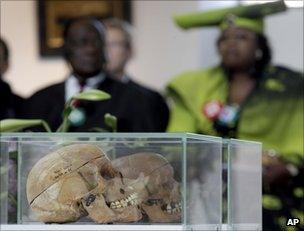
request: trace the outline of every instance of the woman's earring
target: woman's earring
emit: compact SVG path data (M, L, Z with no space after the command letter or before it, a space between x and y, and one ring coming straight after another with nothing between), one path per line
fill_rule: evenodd
M255 52L255 57L258 61L259 60L262 58L263 54L262 50L261 49L257 49Z

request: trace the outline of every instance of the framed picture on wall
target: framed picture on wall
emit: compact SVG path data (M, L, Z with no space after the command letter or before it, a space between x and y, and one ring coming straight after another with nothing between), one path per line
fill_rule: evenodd
M119 0L80 0L82 1L76 0L61 1L55 0L39 0L37 8L38 8L39 32L40 56L56 56L61 55L63 42L62 34L65 26L69 21L82 16L89 16L101 20L113 17L131 22L131 1Z

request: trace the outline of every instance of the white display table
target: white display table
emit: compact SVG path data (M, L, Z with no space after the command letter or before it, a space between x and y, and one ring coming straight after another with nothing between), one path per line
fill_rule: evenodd
M181 225L42 225L40 224L36 225L36 224L32 225L28 224L30 225L1 225L0 231L5 231L20 231L24 230L31 231L36 231L57 230L62 231L60 230L83 231L104 230L116 230L114 231L121 230L144 230L148 231L153 230L166 230L170 231L170 230L174 231L183 230L183 226Z

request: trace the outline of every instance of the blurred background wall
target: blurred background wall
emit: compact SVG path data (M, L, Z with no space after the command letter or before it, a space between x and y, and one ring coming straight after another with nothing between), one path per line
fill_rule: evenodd
M162 90L166 83L173 76L183 71L216 64L218 59L214 45L219 32L215 29L183 31L176 27L172 20L172 15L185 12L229 6L237 4L237 0L233 1L132 1L132 22L136 29L134 42L135 52L134 57L129 66L129 73L137 80L152 88ZM37 90L52 83L63 80L68 75L68 68L63 59L59 58L41 58L38 49L38 21L35 1L19 1L1 0L1 35L9 44L11 55L10 68L5 77L15 92L23 96L29 96ZM303 8L290 8L289 12L269 17L266 21L266 33L273 49L273 63L284 65L303 71Z

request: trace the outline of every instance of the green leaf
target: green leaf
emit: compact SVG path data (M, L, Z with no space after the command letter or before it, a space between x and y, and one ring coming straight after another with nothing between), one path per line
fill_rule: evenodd
M2 192L1 192L0 196L0 200L6 200L7 196L8 196L8 192L6 191Z
M107 130L102 128L96 127L94 127L90 129L87 131L92 132L104 132L102 133L110 132Z
M90 89L90 90L85 91L77 94L73 96L70 100L66 102L65 107L63 113L63 121L62 123L57 130L57 132L67 132L70 126L68 118L70 114L72 111L72 104L73 100L80 100L97 101L101 101L106 100L111 98L111 96L107 93L106 92L94 89Z
M9 157L10 159L14 159L17 160L18 156L18 152L16 151L11 151L13 152L9 152Z
M105 121L105 124L112 129L113 132L116 132L117 130L117 118L114 116L108 113L107 114L106 113L104 117Z
M8 198L11 204L16 207L18 204L16 199L12 194L8 193Z
M0 169L0 175L6 174L8 171L8 167L6 166L1 166Z
M264 194L262 198L262 203L263 207L269 210L278 210L282 209L282 204L281 200L277 197L269 194Z
M71 103L73 101L69 100L65 105L65 107L63 111L63 121L62 123L58 128L56 132L67 132L69 128L69 123L68 118L72 110Z
M72 107L69 105L67 105L64 110L63 113L63 117L66 118L69 116L72 110Z
M47 132L51 132L51 130L49 126L44 120L32 119L6 119L0 121L0 132L16 132L24 129L29 127L38 126L40 125L44 127Z
M91 89L77 94L72 97L72 99L81 100L98 101L106 100L111 98L111 96L107 93L106 92L94 89Z

